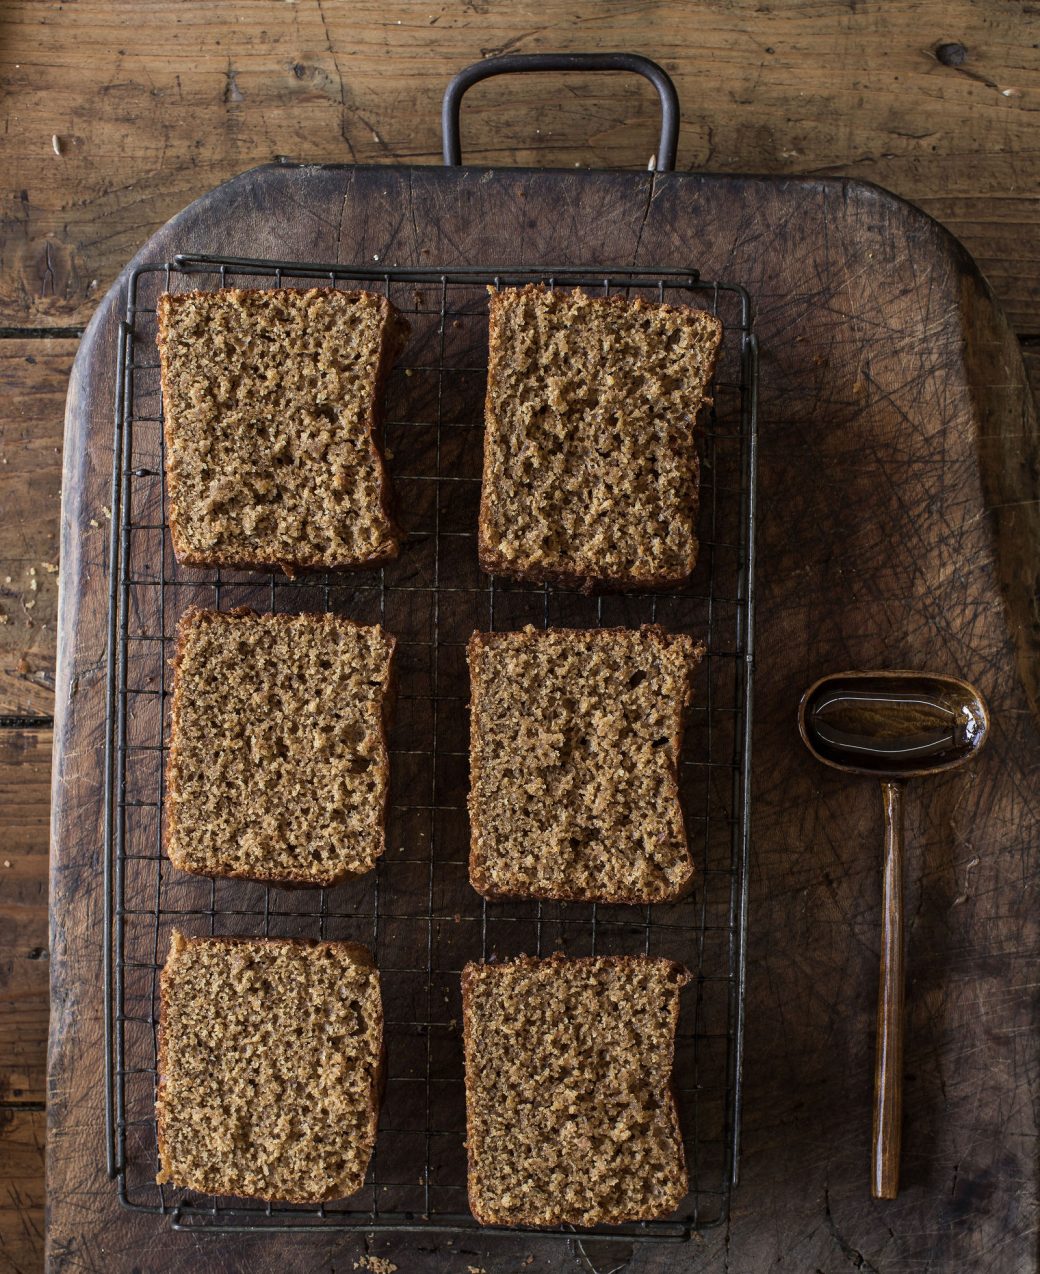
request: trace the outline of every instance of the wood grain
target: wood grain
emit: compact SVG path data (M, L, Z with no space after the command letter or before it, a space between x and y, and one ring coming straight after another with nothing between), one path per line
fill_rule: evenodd
M0 1121L0 1271L29 1274L41 1268L43 1259L46 1054L49 1010L48 913L48 866L52 737L51 729L0 728ZM52 714L58 584L57 575L63 415L68 373L79 342L74 339L0 339L0 720L33 719L47 721Z
M1031 388L1035 399L1040 399L1040 345L1032 342L1024 342L1021 347L1023 367L1027 381Z
M1040 739L1015 662L1031 621L1002 586L992 494L1012 479L989 475L986 437L1035 435L1036 421L1016 344L968 259L935 225L898 200L856 183L539 173L288 169L281 166L239 180L180 217L147 250L164 257L172 247L288 254L298 259L493 260L520 253L529 260L703 261L706 270L745 283L755 297L763 360L756 761L743 1162L730 1227L707 1232L682 1252L688 1270L910 1270L922 1267L1016 1274L1036 1265L1038 1035L1032 985L1040 935L1030 892L1040 815L1031 777L1040 761ZM98 870L103 689L95 670L104 638L103 553L87 522L108 481L115 300L101 309L73 370L67 430L59 667L52 947L54 1007L50 1114L51 1268L200 1268L253 1271L339 1268L362 1255L361 1237L328 1235L200 1240L119 1208L101 1158ZM908 970L903 1181L898 1201L869 1199L870 1110L880 905L880 819L873 787L823 772L796 740L798 697L816 675L847 666L931 667L975 680L993 708L993 738L975 766L911 788L907 811ZM441 1269L462 1246L490 1271L568 1259L550 1240L505 1238L452 1245L401 1235L380 1249L407 1270ZM675 1252L646 1247L631 1258L639 1272L672 1268ZM1027 491L1028 467L1013 480Z
M46 1119L42 1110L14 1109L0 1106L0 1143L4 1147L0 1159L0 1273L5 1274L34 1274L43 1267L44 1254L45 1206L44 1174Z
M46 1054L48 1018L47 878L50 789L51 731L0 730L0 801L4 833L0 847L0 1270L7 1274L30 1274L41 1267L43 1257Z
M841 174L881 184L918 203L957 234L978 259L1019 332L1036 332L1040 281L1040 209L1034 196L1040 164L1034 140L1040 94L1040 49L1029 7L968 0L884 0L769 6L753 0L609 4L601 0L409 4L404 0L359 0L346 6L321 0L227 0L216 15L207 0L18 0L7 8L0 72L6 91L0 155L13 180L0 219L0 324L59 326L84 323L123 264L147 236L183 206L222 180L278 156L307 162L440 162L439 101L448 77L466 63L503 51L631 50L657 58L675 78L683 112L678 168L727 172ZM537 77L482 84L463 106L463 155L472 164L646 167L657 137L656 101L650 87L632 77Z
M67 376L79 342L67 339L0 339L0 716L50 716L53 711L54 669L62 431ZM100 538L104 513L96 510Z
M47 882L52 731L0 730L0 807L4 812L4 835L0 853L0 1107L45 1102L46 1046L48 1013Z

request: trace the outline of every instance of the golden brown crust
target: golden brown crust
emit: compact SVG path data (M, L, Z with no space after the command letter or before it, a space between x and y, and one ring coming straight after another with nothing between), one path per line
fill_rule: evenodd
M466 963L461 976L463 1032L467 1121L467 1156L468 1160L467 1193L470 1210L479 1224L493 1226L526 1226L543 1230L561 1224L583 1225L582 1220L562 1215L549 1223L533 1217L511 1216L497 1211L480 1197L474 1168L476 1159L481 1152L479 1130L473 1117L475 1084L474 1077L480 1073L483 1061L479 1053L472 1013L472 985L486 967L496 969L573 966L592 966L622 968L651 963L663 967L667 978L681 988L693 979L683 964L663 957L630 956L572 957L558 951L547 957L522 956L495 966L474 962ZM688 1175L673 1074L667 1088L668 1119L678 1158L676 1190L664 1199L660 1208L634 1216L622 1210L607 1213L596 1220L596 1225L618 1225L637 1221L663 1219L673 1214L688 1190ZM670 1009L671 1041L665 1070L671 1075L674 1069L675 1040L681 1007L677 995Z
M336 560L295 558L291 561L272 560L260 555L244 557L235 553L196 553L187 545L179 523L175 482L171 477L168 517L174 551L178 562L189 567L236 570L280 570L291 579L300 574L331 570L342 571L363 570L382 565L398 556L402 534L395 518L393 497L382 445L383 410L386 384L393 365L406 345L411 329L409 324L387 297L362 291L346 292L333 288L312 288L305 295L331 293L352 299L371 298L377 302L384 314L382 341L372 392L367 403L366 425L370 451L378 473L379 504L392 538L386 545L369 555ZM170 392L170 375L168 352L171 313L176 306L191 298L218 293L187 292L161 295L157 307L157 343L160 359L160 378L164 419L163 432L167 455L173 451L174 410ZM222 290L237 297L264 295L278 289L247 288Z
M214 941L226 946L237 945L334 949L350 957L363 967L379 973L370 950L361 944L349 941L323 941L289 938L189 937L173 929L167 961L160 974L157 1067L156 1112L157 1145L162 1169L157 1179L190 1190L198 1189L189 1183L174 1181L170 1173L170 1153L166 1134L167 1116L165 1094L168 1069L168 1031L169 980L173 958L191 946ZM372 1081L368 1123L364 1139L369 1160L375 1146L386 1075L386 1050L383 1035L383 1017L380 997L380 1027L381 1045ZM335 1186L319 1197L282 1195L276 1198L256 1195L235 1195L244 1198L263 1198L267 1203L306 1204L328 1202L350 1196Z
M190 605L183 613L178 623L176 643L171 665L173 672L173 690L171 706L170 742L165 771L167 798L176 798L178 791L176 762L184 689L179 670L190 629L201 619L233 622L237 618L261 618L256 611L246 606L220 611ZM275 877L258 875L245 871L229 869L210 873L189 865L176 854L174 843L174 818L167 813L163 830L163 848L173 865L186 873L209 879L240 879L277 887L294 888L329 888L367 874L371 867L355 872L345 868L334 875L319 879L314 874L282 873ZM385 853L385 828L389 800L390 770L388 733L396 695L396 639L392 634L383 633L389 648L389 669L380 718L380 738L383 761L379 768L383 781L383 798L381 816L383 831L383 848L379 854ZM305 613L292 615L280 613L262 617L271 622L323 621L325 615ZM361 630L367 626L337 615L337 622Z
M495 441L492 428L486 426L483 447L483 469L486 480L482 484L478 520L478 559L481 569L486 573L521 581L553 584L587 593L597 589L613 590L631 588L652 591L660 591L683 586L695 568L699 547L694 530L686 559L681 569L674 571L645 572L637 570L584 572L546 564L535 566L514 563L491 545L491 502L493 495L486 477L491 472ZM716 343L710 354L704 383L709 384L716 368L723 328L718 318L694 307L649 303L640 298L633 300L615 294L609 297L587 297L589 304L623 313L653 310L687 320L694 316L716 331ZM493 369L505 354L501 325L494 320L509 295L539 296L549 290L542 284L528 284L518 289L489 290L489 372L485 401L485 420L491 422L495 411ZM695 527L699 503L700 461L695 451L690 464L692 520ZM702 407L710 405L711 399L705 394L700 402Z
M675 802L682 825L687 858L685 875L673 885L653 894L555 887L551 890L540 890L537 885L511 891L496 889L487 875L476 796L482 772L480 758L482 752L478 716L471 710L469 815L471 828L469 862L469 876L472 887L489 901L540 899L548 901L593 902L611 905L641 905L676 901L685 896L693 886L696 867L689 849L679 787L679 768L686 713L692 698L692 688L688 681L685 699L678 706L674 733L670 737L672 763L669 769L670 796ZM507 632L474 632L468 640L467 651L471 680L471 704L476 701L480 674L477 653L503 641L537 643L544 633L566 636L572 634L585 636L590 633L631 636L633 630L615 627L591 630L552 628L525 633ZM662 625L642 625L639 632L648 639L663 646L675 639ZM700 663L707 648L691 638L690 672Z

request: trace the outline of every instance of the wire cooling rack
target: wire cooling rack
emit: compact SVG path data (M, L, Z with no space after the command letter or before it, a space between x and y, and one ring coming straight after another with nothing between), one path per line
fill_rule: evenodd
M125 1207L166 1215L176 1228L268 1229L458 1230L476 1227L466 1202L465 1116L459 974L466 961L529 954L655 954L683 961L695 976L683 993L675 1075L691 1189L674 1219L609 1228L632 1239L681 1239L726 1217L739 1151L752 685L756 352L748 296L738 287L703 282L691 271L633 269L434 269L372 268L182 256L132 272L118 349L112 513L106 768L106 981L108 1166ZM699 563L688 587L674 592L589 594L498 580L480 573L475 556L487 349L487 289L533 282L698 305L719 315L726 326L710 414L703 425ZM412 338L386 389L385 443L406 537L399 559L375 572L303 576L181 568L173 558L167 519L155 310L161 292L230 286L287 287L316 285L383 290L412 323ZM468 686L464 645L473 630L515 629L529 623L560 626L661 624L706 639L680 768L683 803L697 868L696 889L686 900L652 907L483 901L467 883ZM398 697L390 739L392 775L386 852L373 873L334 888L288 890L235 880L211 881L178 872L162 855L162 825L172 644L179 615L191 604L272 612L332 611L385 626L398 640ZM375 1152L363 1191L347 1200L310 1208L204 1196L155 1183L158 979L174 927L187 933L351 939L369 945L380 969L385 1013L386 1085Z

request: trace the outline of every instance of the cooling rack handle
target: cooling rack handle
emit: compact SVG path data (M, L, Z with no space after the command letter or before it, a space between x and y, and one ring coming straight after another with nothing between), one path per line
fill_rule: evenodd
M659 95L662 113L660 140L652 167L659 172L674 171L679 127L678 98L674 84L662 67L648 58L635 54L613 52L607 53L533 54L510 54L486 59L468 66L456 74L447 86L442 103L442 134L444 163L448 166L461 166L460 111L462 97L469 88L484 79L503 74L539 72L580 72L627 71L641 75L653 84Z

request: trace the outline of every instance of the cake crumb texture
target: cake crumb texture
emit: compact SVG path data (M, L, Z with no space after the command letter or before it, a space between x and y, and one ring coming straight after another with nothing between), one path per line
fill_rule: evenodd
M692 880L693 866L681 809L678 776L684 715L692 697L691 680L705 647L687 634L669 634L662 628L539 631L530 626L517 633L474 633L468 645L471 692L470 878L484 896L619 902L657 902L681 896Z
M156 1180L203 1193L302 1203L347 1197L362 1187L375 1140L382 1037L382 1012L378 974L366 948L347 942L306 943L283 939L188 938L175 931L161 979L160 1072L157 1113L161 1170Z
M679 584L689 576L696 562L699 465L693 428L715 366L723 326L716 317L695 309L616 297L602 298L532 285L493 293L490 303L489 357L483 478L478 551L485 571L540 581L657 587Z
M681 988L690 978L685 969L669 960L643 957L554 958L523 958L501 964L468 964L463 973L464 1036L470 1207L482 1224L591 1225L660 1218L675 1212L689 1188L671 1076Z
M239 876L262 881L324 886L371 869L384 849L389 763L385 732L395 642L378 626L363 626L333 615L258 615L243 609L227 612L193 609L184 613L178 631L167 782L165 843L172 863L183 870L209 876Z
M383 387L393 362L407 340L408 324L386 298L365 292L287 288L163 294L158 306L158 341L162 373L170 527L176 556L183 563L200 566L283 567L287 572L378 563L396 555L399 536L390 514L388 486L379 444Z

